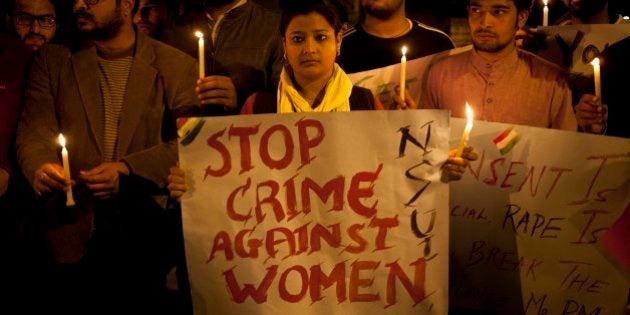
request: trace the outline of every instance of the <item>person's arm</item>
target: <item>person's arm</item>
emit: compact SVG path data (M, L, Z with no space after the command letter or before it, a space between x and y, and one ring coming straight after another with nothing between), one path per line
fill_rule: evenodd
M136 176L154 183L158 185L158 188L165 188L167 184L167 179L169 167L176 164L177 158L177 128L175 124L175 119L199 108L197 96L194 89L198 75L198 69L194 60L187 58L184 65L182 65L180 73L172 87L173 91L169 93L164 115L165 115L162 127L162 143L152 147L131 154L123 157L121 162L125 163L129 170L130 176Z
M6 88L0 95L0 196L4 194L8 188L9 180L12 172L14 157L12 140L15 135L17 124L22 104L22 96L29 63L33 53L31 49L25 45L21 40L7 35L0 34L0 38L3 48L10 47L9 54L4 55L0 61L0 68L4 71L11 74L11 81L19 84L9 84Z
M0 197L4 195L8 188L8 185L10 176L8 171L3 168L0 168Z
M52 79L58 76L54 66L66 62L71 52L59 47L50 47L44 46L40 50L33 62L28 78L25 91L23 108L16 133L16 148L18 162L26 177L34 188L36 192L40 192L44 187L55 188L55 182L59 181L57 172L60 162L57 155L58 147L55 141L59 133L59 129L56 114L53 91L57 89ZM42 183L43 179L47 183Z
M3 103L5 104L0 103L0 119L2 119L2 123L0 123L0 197L4 194L8 188L8 184L11 171L11 163L9 159L11 138L13 134L13 129L18 111L8 106L18 105L10 102Z

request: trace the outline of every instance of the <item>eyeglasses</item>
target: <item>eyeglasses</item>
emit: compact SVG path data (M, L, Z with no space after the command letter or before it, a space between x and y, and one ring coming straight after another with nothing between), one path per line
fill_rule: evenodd
M48 15L35 16L27 13L19 13L13 15L16 23L23 26L31 26L36 19L40 27L45 28L51 28L56 26L56 18L52 16Z

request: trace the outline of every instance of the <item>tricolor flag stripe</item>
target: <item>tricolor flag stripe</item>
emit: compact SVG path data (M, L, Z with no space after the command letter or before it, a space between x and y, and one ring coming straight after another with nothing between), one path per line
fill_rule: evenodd
M177 121L180 126L178 130L178 134L181 139L180 144L185 146L191 143L196 137L202 128L205 122L206 121L195 117L189 118L182 118Z
M519 135L517 135L504 147L500 149L501 154L504 155L508 153L517 143L520 140L521 136Z
M506 129L503 133L496 137L493 141L495 145L496 145L508 136L513 129L513 128L509 127L511 128Z
M500 152L503 155L507 154L515 145L521 137L511 128L506 129L501 135L497 136L493 141Z
M189 132L193 129L196 123L196 119L194 118L182 118L177 122L179 122L178 131L178 135L179 137L183 137Z
M495 144L499 147L506 147L512 142L519 136L514 130L511 130L509 134L503 139L497 143Z

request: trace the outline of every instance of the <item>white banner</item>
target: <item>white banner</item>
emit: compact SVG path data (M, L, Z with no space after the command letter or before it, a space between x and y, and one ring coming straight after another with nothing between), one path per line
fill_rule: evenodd
M504 157L492 141L510 126L494 123L475 121L470 143L481 155L480 161L474 162L462 181L451 184L451 243L450 306L464 311L478 310L482 313L513 314L621 314L628 296L628 275L621 266L628 266L627 258L619 248L603 247L601 243L605 233L621 215L629 202L630 157L630 140L521 126L512 126L519 140L514 148ZM399 64L384 68L349 75L354 82L386 97L398 83ZM470 48L459 49L407 62L408 83L413 98L419 100L427 68L435 60ZM618 31L629 25L609 29L591 26L594 34L611 33L601 39L588 35L583 36L574 55L581 55L590 44L601 48L623 36ZM451 147L456 147L464 128L464 119L452 118ZM576 32L576 27L546 28L569 35ZM628 233L611 233L612 237L627 237ZM623 244L622 239L608 243ZM510 147L500 147L508 152Z
M630 24L584 24L580 25L560 26L553 26L540 28L540 32L546 34L543 47L538 47L537 54L542 57L566 69L574 75L579 74L586 76L592 77L593 73L593 68L590 62L609 46L629 36L630 36Z
M180 141L180 163L186 173L189 190L182 199L186 253L195 314L385 314L446 314L448 287L448 186L440 182L440 167L447 158L449 131L448 113L444 111L365 111L346 113L305 114L277 114L190 119L187 125L189 132Z
M472 163L462 181L451 183L451 287L450 304L452 308L473 309L495 314L622 314L628 297L628 281L622 268L601 244L603 235L619 218L630 201L630 140L546 129L476 121L469 142L480 154L479 160ZM461 135L466 120L452 118L452 139L456 141ZM501 133L513 133L501 141Z

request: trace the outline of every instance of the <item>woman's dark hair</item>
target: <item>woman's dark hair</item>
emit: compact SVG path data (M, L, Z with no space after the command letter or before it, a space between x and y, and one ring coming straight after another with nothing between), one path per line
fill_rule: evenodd
M282 12L280 26L280 34L283 38L289 24L296 16L303 15L307 15L311 13L316 13L324 17L333 28L336 36L340 31L343 23L340 12L344 12L345 10L341 4L336 1L318 0L294 0L290 1L284 1L281 5Z

